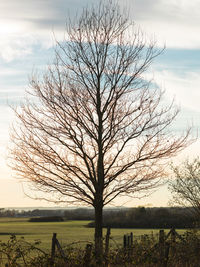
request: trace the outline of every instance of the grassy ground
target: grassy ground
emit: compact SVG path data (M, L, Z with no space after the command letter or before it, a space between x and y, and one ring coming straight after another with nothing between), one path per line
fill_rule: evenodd
M51 244L52 234L57 232L57 237L61 245L63 246L81 241L80 245L81 243L84 247L86 243L83 241L93 241L94 229L92 228L87 228L86 226L90 221L77 221L55 222L48 222L50 223L42 222L28 222L28 218L0 218L0 240L4 241L8 240L11 234L14 234L18 237L24 236L26 241L30 242L34 242L36 240L41 240L41 248L46 249L51 249ZM140 236L146 234L155 234L159 231L155 229L111 229L111 246L122 245L123 239L124 234L132 232L135 237ZM179 233L183 232L185 230L179 230ZM104 228L104 235L106 234L106 230Z

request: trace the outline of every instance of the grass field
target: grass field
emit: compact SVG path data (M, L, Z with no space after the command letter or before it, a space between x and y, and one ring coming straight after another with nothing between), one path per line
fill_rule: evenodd
M51 244L52 234L57 232L57 237L61 245L64 246L81 241L80 245L81 244L85 246L85 241L93 241L94 229L92 228L87 228L86 226L90 221L76 221L54 222L28 222L28 218L0 218L0 240L5 241L9 239L10 235L14 234L18 237L24 236L25 240L29 242L33 242L40 239L41 243L40 247L44 249L51 249ZM155 234L159 231L155 229L111 229L111 246L122 245L123 239L123 235L127 233L133 232L134 237L139 236L146 234ZM180 234L186 230L179 230ZM104 228L104 236L106 232Z

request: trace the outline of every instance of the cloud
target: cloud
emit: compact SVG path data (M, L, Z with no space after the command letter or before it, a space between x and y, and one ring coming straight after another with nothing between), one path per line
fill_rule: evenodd
M32 46L34 43L33 39L28 36L23 36L13 35L11 36L7 35L7 36L0 44L0 56L4 61L9 62L15 59L18 59L26 56L32 53Z
M200 112L200 107L199 103L200 95L200 71L187 71L183 73L179 74L176 73L168 70L164 70L162 71L155 71L155 80L161 87L162 88L166 89L166 96L169 98L175 98L178 103L184 108L192 110L198 112Z
M95 0L44 0L22 0L18 1L14 0L0 0L0 34L1 38L0 47L0 58L8 62L12 61L21 57L25 57L33 52L32 47L36 44L40 44L45 47L48 48L54 45L53 36L53 31L59 41L63 39L66 21L69 17L76 18L83 8L92 4L98 4ZM127 7L131 18L149 35L155 35L158 42L162 47L165 42L167 47L186 48L200 48L200 37L198 33L200 30L200 17L199 13L200 7L200 0L194 0L193 1L179 0L128 0L124 1L118 0L122 8Z
M23 0L18 1L14 0L5 1L7 0L1 0L0 7L0 15L1 19L6 19L17 22L23 21L25 23L32 23L32 25L39 29L49 28L53 26L56 27L63 27L63 23L69 15L73 16L85 6L89 5L97 1L91 0L56 0L58 1L52 0L28 0Z
M161 0L128 0L124 2L120 1L121 5L123 6L127 5L130 13L130 17L139 25L143 28L146 33L151 34L156 36L158 41L161 46L166 42L167 47L180 48L185 48L189 49L200 48L200 38L199 34L200 28L200 0L187 1L189 0L167 0L169 1Z
M66 20L69 16L74 17L85 6L96 2L93 0L47 0L22 0L18 1L14 0L0 0L0 34L1 38L0 47L0 58L7 62L10 62L21 57L25 57L33 52L32 48L35 44L39 44L46 48L52 47L55 43L53 39L53 32L55 32L56 39L60 40L63 39L66 22Z

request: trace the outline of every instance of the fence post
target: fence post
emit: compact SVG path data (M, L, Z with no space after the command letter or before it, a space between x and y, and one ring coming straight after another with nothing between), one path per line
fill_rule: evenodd
M105 266L109 265L108 264L108 261L109 247L110 234L111 230L110 232L110 227L108 227L107 230L105 242Z
M51 253L51 266L55 265L54 264L55 251L56 243L56 235L58 234L54 233L53 234L52 240Z
M159 246L160 262L160 266L164 266L165 254L165 246L164 242L165 244L164 235L164 230L160 230L159 233Z
M171 231L171 242L174 243L175 243L176 233L174 228L172 228Z
M170 246L169 242L165 242L165 256L164 263L164 267L167 267L167 265L169 258L169 250Z
M127 236L125 234L123 237L123 246L125 250L127 246Z
M90 265L91 259L92 245L91 244L87 244L86 247L84 259L84 265L85 267L89 267Z
M131 239L129 234L127 237L128 241L128 248L130 248L131 243Z
M129 243L127 245L128 251L128 255L129 261L131 259L133 252L133 234L132 231L129 235L128 233L127 239L127 243Z
M172 228L171 231L171 244L170 249L172 257L175 255L175 251L176 247L175 247L176 233L175 228Z
M133 233L131 231L130 236L131 247L133 247Z
M131 231L130 236L130 255L132 258L133 254L133 234Z

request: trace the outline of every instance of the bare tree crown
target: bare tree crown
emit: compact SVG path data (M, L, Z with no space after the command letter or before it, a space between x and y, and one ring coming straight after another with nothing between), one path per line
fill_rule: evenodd
M33 75L31 82L31 94L37 97L40 103L27 100L16 113L18 117L18 123L12 131L12 143L11 156L13 160L11 166L19 176L29 180L40 190L47 192L58 200L83 202L95 206L100 202L100 206L106 205L120 195L133 193L154 187L158 179L163 176L162 161L174 155L187 145L189 130L182 137L173 135L168 129L178 113L178 109L172 104L165 107L162 103L163 92L145 79L144 74L152 62L161 52L153 41L147 42L145 36L129 21L128 17L124 17L115 5L101 3L97 8L85 9L76 24L68 23L66 33L66 40L57 44L55 62L48 69L41 80Z
M172 179L170 179L169 184L169 188L172 194L172 199L170 202L174 205L189 207L193 208L191 209L198 218L199 220L200 212L200 161L198 157L191 161L187 160L178 166L172 166Z

